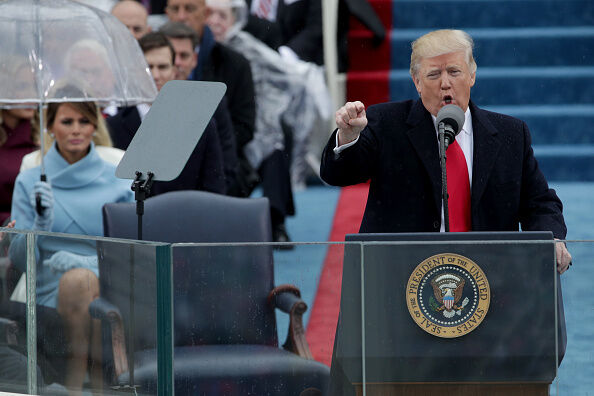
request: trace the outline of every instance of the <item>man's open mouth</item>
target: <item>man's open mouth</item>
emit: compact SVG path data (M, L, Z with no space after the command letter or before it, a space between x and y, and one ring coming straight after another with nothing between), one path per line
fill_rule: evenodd
M445 96L444 96L443 100L446 105L449 104L451 104L453 102L453 98L451 96L447 95Z

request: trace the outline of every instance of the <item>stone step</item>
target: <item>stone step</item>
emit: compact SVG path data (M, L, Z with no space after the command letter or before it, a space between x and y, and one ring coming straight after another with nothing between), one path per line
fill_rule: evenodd
M594 0L369 0L388 29L387 41L374 48L371 44L370 34L357 23L351 23L349 42L351 67L347 84L348 100L363 100L366 105L389 100L401 100L419 97L408 72L410 60L410 42L433 29L454 27L466 30L475 40L475 56L478 65L477 80L470 97L481 107L517 117L527 122L531 131L535 154L542 169L549 181L594 181L594 133L590 131L594 123ZM392 71L385 70L389 59ZM392 20L388 19L390 9Z
M392 26L397 29L424 28L432 29L456 27L463 29L475 27L517 27L538 26L542 27L553 26L585 26L594 25L594 1L590 0L430 0L426 1L410 0L394 0L392 8L393 17ZM372 4L376 2L380 3L384 1L370 0Z
M466 30L475 41L474 55L477 63L480 67L545 66L594 66L594 26L576 26L572 27L486 29L470 29ZM350 70L377 70L385 68L388 63L392 69L408 68L410 64L411 42L430 30L401 30L395 29L390 32L389 39L377 46L371 45L371 34L367 32L352 32L349 36L349 48L351 49Z
M548 106L490 106L482 107L488 110L516 117L525 121L530 129L533 144L538 145L594 145L594 105L562 105Z
M565 145L561 146L553 145L533 145L535 155L541 169L548 181L594 181L594 145Z
M575 66L594 66L594 26L574 26L575 27L519 28L495 29L488 28L474 29L466 29L475 42L474 54L478 67L484 67ZM430 30L402 30L394 29L391 33L391 69L397 69L408 68L410 64L411 42ZM368 66L374 67L371 61ZM359 66L356 62L352 66Z

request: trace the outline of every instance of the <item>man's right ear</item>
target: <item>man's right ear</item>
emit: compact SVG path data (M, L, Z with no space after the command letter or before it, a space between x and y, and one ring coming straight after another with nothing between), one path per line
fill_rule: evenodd
M415 76L411 76L412 79L416 89L419 95L420 97L421 95L420 80L416 77Z

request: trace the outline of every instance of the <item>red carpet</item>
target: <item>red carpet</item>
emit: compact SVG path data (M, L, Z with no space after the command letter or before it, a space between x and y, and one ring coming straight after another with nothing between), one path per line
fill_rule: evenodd
M321 275L306 333L306 337L313 355L314 359L330 366L336 326L338 318L340 301L344 245L332 245L328 249ZM368 183L342 188L338 201L329 240L334 241L344 241L345 234L358 232L364 210L368 192Z
M372 41L372 34L353 16L349 21L349 70L347 74L347 100L361 100L366 106L389 100L389 72L391 68L391 34L393 0L370 0L370 4L375 10L386 29L386 39L378 45ZM306 337L315 360L330 366L336 326L339 315L344 245L333 245L328 248L306 332ZM358 232L368 194L368 183L342 188L338 201L329 240L343 242L345 234Z

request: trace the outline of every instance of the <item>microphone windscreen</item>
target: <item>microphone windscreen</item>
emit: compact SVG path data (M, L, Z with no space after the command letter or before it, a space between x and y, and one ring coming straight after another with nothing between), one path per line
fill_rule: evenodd
M440 122L444 122L445 124L449 124L454 130L456 135L459 133L463 126L465 119L465 115L463 110L458 106L453 104L449 104L442 107L439 111L436 117L438 126Z

